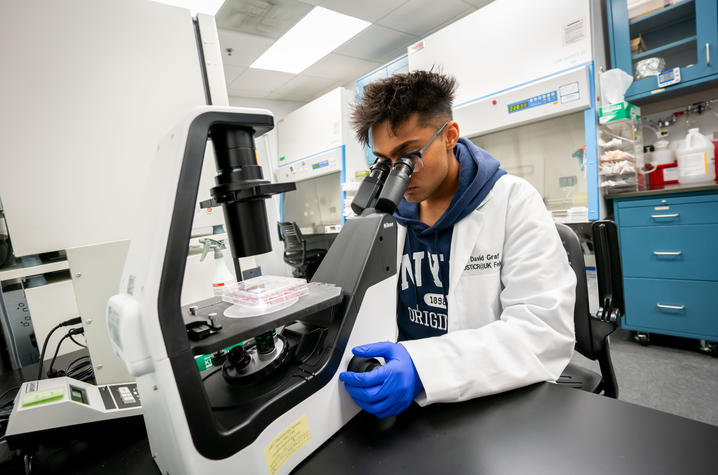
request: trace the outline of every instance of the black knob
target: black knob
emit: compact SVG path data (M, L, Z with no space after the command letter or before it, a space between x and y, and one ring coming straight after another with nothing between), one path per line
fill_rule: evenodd
M354 356L350 361L347 368L348 371L362 373L371 371L381 366L381 363L377 359L373 358L366 358Z
M211 361L213 366L216 367L221 366L227 358L228 352L225 350L221 349L211 355Z
M234 347L230 350L227 356L227 362L235 368L239 370L244 368L249 365L251 361L251 357L246 351L242 345Z

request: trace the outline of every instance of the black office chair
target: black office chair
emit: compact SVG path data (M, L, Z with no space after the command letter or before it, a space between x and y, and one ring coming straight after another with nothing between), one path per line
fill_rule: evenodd
M587 282L582 249L578 237L574 231L566 225L557 222L556 226L569 259L570 264L577 278L574 314L575 334L576 338L575 349L588 359L599 362L600 375L571 362L556 383L615 398L618 398L618 387L610 355L609 335L616 329L618 318L624 314L625 309L623 296L622 275L616 226L613 221L596 221L592 226L600 305L597 315L591 315L589 308Z
M327 252L325 249L306 249L306 242L298 226L295 222L278 222L278 232L280 240L284 242L285 247L284 254L284 261L294 268L292 273L294 277L310 280L316 271Z

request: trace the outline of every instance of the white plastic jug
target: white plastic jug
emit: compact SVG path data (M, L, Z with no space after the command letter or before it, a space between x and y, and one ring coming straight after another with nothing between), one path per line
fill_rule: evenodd
M698 128L689 129L686 139L680 143L676 153L679 170L679 184L707 183L711 182L716 179L715 168L714 145L704 136L700 133Z

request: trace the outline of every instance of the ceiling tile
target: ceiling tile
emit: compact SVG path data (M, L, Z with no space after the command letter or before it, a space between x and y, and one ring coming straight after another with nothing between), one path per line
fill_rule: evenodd
M224 68L225 82L229 86L234 80L249 68L245 66L233 66L224 64Z
M249 66L265 51L274 43L274 39L243 33L235 32L227 30L218 30L219 41L222 52L222 60L225 65L236 66ZM231 54L227 52L227 48L232 48Z
M372 25L335 50L334 52L348 56L354 57L383 64L406 52L406 48L420 39L418 36L414 36L376 25Z
M435 31L442 25L454 18L458 18L475 10L476 8L459 0L441 0L439 9L435 0L412 0L393 11L378 21L377 24L422 38Z
M313 5L295 0L226 0L222 7L217 13L215 18L218 28L270 38L277 39L285 33L302 18L313 9Z
M368 61L335 53L331 53L326 56L302 72L302 74L346 82L358 78L382 65L383 63Z
M279 88L296 78L296 75L274 71L255 69L249 68L229 84L228 89L230 95L252 97L265 97L274 90Z
M300 2L308 4L317 6L318 5L323 5L326 0L299 0Z
M321 5L322 7L344 14L371 22L375 22L409 0L367 0L357 1L335 0L325 0Z
M273 91L267 98L272 99L300 101L306 102L318 97L319 93L323 92L338 82L336 81L324 78L305 75L300 75L295 78L281 87Z

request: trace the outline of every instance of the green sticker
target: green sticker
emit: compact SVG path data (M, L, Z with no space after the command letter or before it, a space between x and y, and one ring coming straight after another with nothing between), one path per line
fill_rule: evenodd
M284 159L287 157L283 156L279 158L279 162L280 161L286 160Z
M25 407L41 404L63 399L66 393L64 388L55 388L50 390L27 393L23 396L22 402L22 406Z

